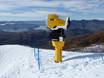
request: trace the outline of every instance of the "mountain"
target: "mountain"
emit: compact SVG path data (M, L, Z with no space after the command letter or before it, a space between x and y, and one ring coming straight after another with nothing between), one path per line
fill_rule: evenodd
M44 30L39 31L35 30L37 31L31 30L33 31L23 32L7 32L1 31L0 34L0 45L15 44L25 45L33 47L37 47L47 49L51 48L52 50L51 41L49 39L49 33L48 31L44 31ZM65 40L65 45L64 49L67 50L80 50L82 48L89 46L93 44L103 44L104 42L104 30L102 30L95 32L95 33L83 35L75 36L70 36L70 34L67 34Z
M71 20L70 26L68 30L67 29L67 33L73 35L71 36L76 35L74 36L78 35L82 35L89 34L93 32L100 31L98 30L104 29L104 20ZM15 31L19 32L22 31L26 31L34 29L41 30L47 30L47 26L45 21L0 21L0 30L2 30L12 32L17 32ZM76 34L77 33L79 34Z
M45 26L45 23L42 21L4 21L0 22L0 30L6 31L10 31L8 32L12 31L12 33L14 29L14 32L19 31L17 32L22 31L27 31L32 29L37 28L41 26Z
M97 31L103 29L104 29L104 20L73 20L71 21L71 25L69 29L69 30L72 29L77 29L78 28L92 31Z
M43 48L47 49L52 48L51 43L49 39L49 35L50 31L46 26L44 21L3 21L5 22L0 22L0 45L9 44L14 44L27 45L27 46ZM72 19L71 24L68 30L66 32L65 30L66 37L65 42L66 42L65 46L65 50L71 50L76 49L74 50L78 49L91 45L91 44L102 43L104 42L104 35L103 37L104 31L103 33L104 29L104 21L102 20L73 20Z
M0 78L70 78L68 77L73 78L104 78L104 72L103 74L104 68L104 54L102 53L87 53L77 52L67 51L63 51L63 62L61 63L54 63L53 59L54 55L54 54L53 50L39 49L40 57L40 71L38 68L38 62L36 58L35 51L36 53L36 47L35 49L30 47L23 46L17 45L2 45L4 46L0 46ZM97 50L97 47L96 48Z
M68 49L70 50L73 49L74 50L79 49L80 51L81 48L89 46L95 44L103 44L104 42L104 30L100 30L102 31L94 32L96 33L86 35L74 37L70 39L68 38L64 41L66 41L65 49L69 50Z

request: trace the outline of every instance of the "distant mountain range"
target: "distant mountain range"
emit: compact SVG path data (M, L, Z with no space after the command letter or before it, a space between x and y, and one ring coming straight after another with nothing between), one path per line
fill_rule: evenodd
M104 29L104 20L72 20L70 25L70 29L69 27L68 32L76 32L80 34L81 34L85 33L83 34L87 33L91 32L89 33L93 32L103 29ZM44 30L43 29L47 30L46 22L44 21L1 21L0 24L0 30L8 30L6 31L12 30L16 30L14 31L18 30L22 30L20 31L25 30L38 29L42 30L40 29Z
M13 32L18 31L27 31L35 28L39 28L41 26L45 27L45 23L42 21L1 21L0 24L0 30L7 31L15 31Z
M51 42L48 37L49 33L45 31L41 30L43 31L37 31L21 32L5 32L1 31L0 34L0 45L15 44L25 45L33 47L43 48L47 49L45 48L49 48L53 49L52 48ZM67 36L65 39L65 45L64 49L67 50L80 50L82 48L89 46L93 44L101 44L103 43L104 45L104 30L103 30L96 32L92 34L84 35L77 36L71 37L68 35Z
M17 44L26 45L34 47L47 48L52 48L52 46L50 46L49 35L50 31L47 27L45 22L43 21L7 21L9 22L3 21L5 22L0 22L0 45L9 44ZM66 33L66 38L66 40L65 38L67 44L66 45L65 49L68 50L71 48L75 48L87 46L91 44L100 43L98 42L103 43L104 39L104 35L103 37L104 31L103 33L104 29L104 21L98 20L81 20L79 21L73 20L72 19L71 24L68 30L64 32ZM98 34L98 35L95 34L99 33Z
M104 20L72 20L69 28L66 32L66 35L71 37L76 36L74 37L88 34L91 34L100 30L104 29ZM18 32L31 31L35 30L36 31L49 31L49 29L48 29L45 21L0 21L0 31L11 32Z
M81 35L90 34L98 31L104 29L104 21L102 20L78 20L80 21L76 20L72 20L74 21L71 21L70 28L68 30L68 34L73 35L71 36L75 35L73 36Z
M72 23L71 24L70 29L77 29L78 28L86 30L94 31L99 30L104 28L104 20L78 20L80 21L76 20L78 21L74 20L70 22Z

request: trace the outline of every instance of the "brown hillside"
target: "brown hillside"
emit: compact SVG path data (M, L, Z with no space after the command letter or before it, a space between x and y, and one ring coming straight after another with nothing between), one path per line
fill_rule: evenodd
M69 40L66 40L65 50L66 49L67 50L71 50L85 47L90 46L92 44L96 44L103 43L104 41L104 30L100 31L99 31L95 33L88 35L77 37L73 38Z

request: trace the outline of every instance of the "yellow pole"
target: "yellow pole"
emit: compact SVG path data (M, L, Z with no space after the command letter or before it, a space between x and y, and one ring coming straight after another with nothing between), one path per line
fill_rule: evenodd
M52 44L55 48L55 52L54 61L57 63L62 62L62 50L64 46L64 41L52 41Z

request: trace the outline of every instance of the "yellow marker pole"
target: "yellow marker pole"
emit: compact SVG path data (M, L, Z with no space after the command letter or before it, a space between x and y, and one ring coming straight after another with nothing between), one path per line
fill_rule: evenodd
M55 48L55 52L54 61L57 63L62 62L62 50L64 46L64 41L52 41L52 44Z

